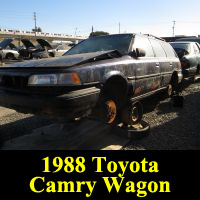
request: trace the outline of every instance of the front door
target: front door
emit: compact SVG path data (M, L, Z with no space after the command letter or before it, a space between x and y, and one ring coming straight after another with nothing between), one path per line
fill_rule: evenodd
M134 96L136 96L147 93L153 91L154 91L160 88L160 65L159 61L155 56L152 47L148 38L149 37L143 36L136 36L135 39L133 47L135 49L140 48L145 50L146 54L144 57L138 57L136 61L137 65L134 65L135 69L135 81Z

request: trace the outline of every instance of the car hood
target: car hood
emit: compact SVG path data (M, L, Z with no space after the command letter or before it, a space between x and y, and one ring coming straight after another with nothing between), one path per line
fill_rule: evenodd
M33 67L69 67L76 66L82 64L93 62L100 60L103 60L113 58L117 58L123 56L116 50L112 50L114 51L108 51L89 53L72 55L68 55L56 58L51 58L38 60L30 61L23 62L10 65L6 65L5 67L26 67L24 68Z
M10 46L10 43L14 40L12 39L7 39L3 40L0 44L0 47L3 49L7 47L9 44Z
M24 45L27 49L30 48L35 48L35 47L31 41L27 39L23 39L21 40Z
M52 49L52 46L45 40L41 39L37 39L37 41L44 49L44 47L48 47L48 48Z
M10 43L9 46L12 50L17 50L17 47L12 43Z

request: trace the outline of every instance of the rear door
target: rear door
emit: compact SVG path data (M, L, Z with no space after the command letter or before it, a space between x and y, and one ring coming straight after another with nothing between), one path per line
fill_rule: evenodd
M182 78L181 65L180 61L173 48L169 43L162 41L160 41L160 43L163 48L165 52L167 57L166 64L166 68L161 68L161 83L162 87L164 87L169 84L169 83L171 79L172 74L176 69L178 72L178 74L180 79Z
M137 63L135 71L136 82L135 83L135 95L143 94L149 92L156 90L160 87L160 66L159 62L157 58L155 58L153 49L149 40L148 37L144 36L136 35L135 37L134 46L133 46L135 50L138 48L144 49L146 53L145 57L141 57L137 58Z
M150 41L154 51L155 55L158 60L160 68L160 87L166 87L169 83L171 79L171 77L173 70L173 60L168 59L165 51L161 44L164 46L164 42L163 42L160 40L154 38L150 38Z

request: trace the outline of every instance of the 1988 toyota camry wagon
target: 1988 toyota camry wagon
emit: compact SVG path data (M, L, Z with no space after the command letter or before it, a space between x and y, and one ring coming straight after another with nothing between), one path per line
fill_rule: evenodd
M112 124L118 119L127 124L133 124L141 120L142 114L142 105L138 102L143 98L161 90L166 90L169 96L177 92L178 84L182 77L180 62L176 54L171 46L163 40L154 36L138 34L118 34L113 35L94 37L84 40L67 52L63 57L24 62L5 66L0 68L0 105L14 109L20 112L39 114L45 114L49 116L60 117L70 119L90 114L107 123Z

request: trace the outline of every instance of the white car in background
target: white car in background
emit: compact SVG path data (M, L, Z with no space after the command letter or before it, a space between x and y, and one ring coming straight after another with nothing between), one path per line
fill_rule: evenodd
M19 54L17 48L14 44L12 44L13 39L7 39L3 40L0 44L0 59L3 59L14 60L19 58Z
M74 44L62 44L58 45L55 49L48 50L49 55L52 57L59 57L64 55L64 53L65 53L74 46L72 45Z

